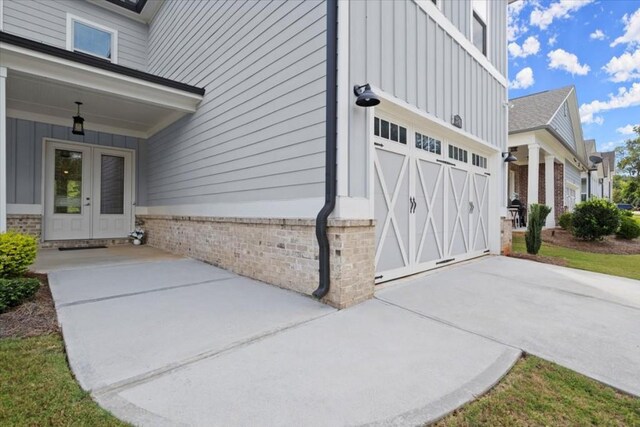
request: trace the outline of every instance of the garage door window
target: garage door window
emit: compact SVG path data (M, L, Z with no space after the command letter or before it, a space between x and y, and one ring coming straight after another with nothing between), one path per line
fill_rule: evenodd
M467 163L468 161L468 154L467 150L462 149L458 147L451 145L449 145L449 158Z
M476 154L474 154L476 153L472 154L472 164L475 166L481 167L482 168L487 169L487 158Z
M388 140L398 142L402 144L407 144L407 131L406 127L401 126L395 123L390 122L386 120L376 117L374 121L374 135Z
M441 155L441 146L442 144L440 140L415 132L416 144L416 148L436 154Z

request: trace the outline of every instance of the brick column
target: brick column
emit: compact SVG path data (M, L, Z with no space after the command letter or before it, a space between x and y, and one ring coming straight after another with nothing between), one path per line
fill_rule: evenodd
M527 203L528 206L539 203L539 168L540 146L537 144L530 144L528 148L529 157L528 162L528 180Z
M555 208L554 204L555 196L554 192L555 176L555 172L554 163L555 157L552 155L546 155L545 158L545 204L551 208L552 210L548 216L546 222L546 227L555 227Z

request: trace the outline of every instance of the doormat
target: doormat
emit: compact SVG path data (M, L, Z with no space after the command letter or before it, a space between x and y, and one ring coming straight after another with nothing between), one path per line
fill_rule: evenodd
M80 250L91 249L100 249L107 248L107 246L102 245L98 245L96 246L76 247L61 247L57 249L60 251Z

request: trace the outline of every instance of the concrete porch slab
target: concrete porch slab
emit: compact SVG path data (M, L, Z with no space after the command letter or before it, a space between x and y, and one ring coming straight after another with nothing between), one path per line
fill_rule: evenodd
M119 245L110 247L97 249L84 249L64 251L60 251L56 248L43 249L39 249L35 263L31 266L31 270L37 273L47 273L58 270L64 270L111 265L116 265L155 261L182 259L183 257L171 254L167 252L145 245L140 246L128 245Z
M384 289L376 295L380 299L468 331L488 337L555 362L632 394L640 395L640 287L639 281L505 257L491 257L440 271Z

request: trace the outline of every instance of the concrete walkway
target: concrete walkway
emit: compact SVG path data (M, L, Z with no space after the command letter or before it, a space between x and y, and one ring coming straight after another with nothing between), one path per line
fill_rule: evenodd
M125 264L71 269L52 270L50 280L72 369L83 388L91 391L96 401L119 417L138 425L264 425L268 426L412 425L433 421L486 391L508 371L524 349L627 391L640 395L640 282L500 257L485 258L394 284L378 291L377 298L340 312L304 296L247 279L194 260L169 258L159 261L143 257Z

